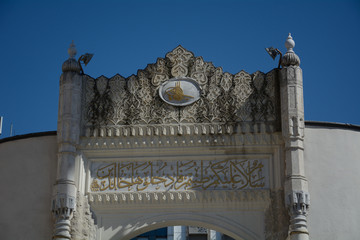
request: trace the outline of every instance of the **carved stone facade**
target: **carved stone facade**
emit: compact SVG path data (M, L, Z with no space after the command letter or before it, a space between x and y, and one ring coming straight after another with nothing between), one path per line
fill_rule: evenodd
M216 131L221 133L246 132L274 132L279 130L280 125L277 74L276 70L266 74L259 72L252 74L241 71L234 75L223 71L221 67L216 67L210 62L206 62L200 57L195 57L194 54L179 46L163 58L159 58L155 64L150 64L143 70L139 70L137 75L133 75L126 79L118 75L111 78L102 77L94 79L86 75L84 79L83 128L83 136L106 136L159 135L206 134ZM201 87L201 96L200 100L188 106L182 107L171 106L160 99L158 92L159 86L169 78L189 77L195 80ZM195 124L201 124L201 127L196 127Z
M304 131L301 70L298 65L293 65L294 55L292 41L288 39L288 51L282 69L276 69L266 74L258 71L252 74L242 71L235 74L228 73L179 46L146 68L127 78L118 75L108 78L102 76L96 79L82 74L76 64L73 46L69 52L71 58L64 63L60 89L58 140L59 166L54 202L53 213L59 219L56 224L54 238L70 239L131 239L144 232L162 227L191 225L208 229L212 239L220 239L221 232L235 239L286 239L290 225L291 239L307 239L306 213L298 211L308 208L310 202L301 200L302 192L307 192L306 179L303 173L302 144ZM67 196L72 205L60 204L63 195ZM289 203L285 205L284 198L296 193ZM56 212L72 212L61 219ZM184 237L184 229L180 227L179 234ZM191 99L190 103L177 102L186 99ZM162 94L168 96L166 101ZM71 187L71 192L65 190Z

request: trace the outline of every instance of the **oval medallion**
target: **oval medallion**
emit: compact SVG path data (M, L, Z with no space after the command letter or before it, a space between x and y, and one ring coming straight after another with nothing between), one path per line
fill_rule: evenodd
M193 79L184 77L174 78L167 81L162 84L159 89L159 94L162 100L171 105L178 106L185 106L193 103L200 98L201 90L197 82Z

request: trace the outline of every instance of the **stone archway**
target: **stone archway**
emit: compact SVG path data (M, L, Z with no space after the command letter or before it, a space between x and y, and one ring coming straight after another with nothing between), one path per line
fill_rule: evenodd
M139 218L137 221L131 222L127 221L127 227L120 231L109 239L118 240L129 240L143 233L157 229L169 226L187 226L185 225L199 226L217 231L227 235L237 240L255 240L261 237L246 227L240 224L235 222L231 219L219 216L205 216L201 214L185 214L178 213L174 214L160 214L156 216Z

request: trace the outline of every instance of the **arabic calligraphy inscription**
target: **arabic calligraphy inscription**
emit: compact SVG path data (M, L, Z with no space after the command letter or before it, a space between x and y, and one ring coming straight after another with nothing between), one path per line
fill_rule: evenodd
M233 160L211 161L200 160L174 161L167 161L125 162L101 163L93 163L92 170L92 180L90 190L94 192L103 191L155 191L178 190L229 190L252 189L260 189L267 188L267 161L263 159L240 160L234 159Z

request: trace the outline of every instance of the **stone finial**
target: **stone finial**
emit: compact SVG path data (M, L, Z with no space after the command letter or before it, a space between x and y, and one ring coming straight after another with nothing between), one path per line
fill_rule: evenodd
M291 35L291 33L289 33L289 34L286 41L285 42L285 47L287 48L287 52L294 52L293 49L295 47L295 43Z
M69 58L74 58L77 52L74 42L74 40L72 40L72 42L69 47L68 50Z
M62 67L62 71L65 72L75 72L80 73L81 67L79 63L74 58L77 52L76 48L75 47L74 41L73 40L68 49L69 59L68 59L63 63Z
M300 60L293 50L293 49L295 46L295 42L292 37L290 32L289 34L286 41L285 42L285 46L287 49L287 51L282 58L281 63L281 64L283 67L292 66L299 66L300 64Z

